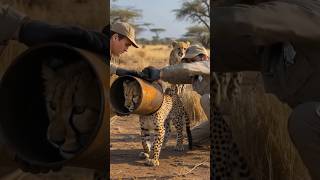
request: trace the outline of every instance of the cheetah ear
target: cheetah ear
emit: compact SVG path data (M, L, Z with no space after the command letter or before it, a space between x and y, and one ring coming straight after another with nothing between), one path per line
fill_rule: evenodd
M55 73L57 73L49 67L44 63L42 65L42 75L45 80L49 80L54 78L55 77Z
M176 41L172 41L172 46L173 48L177 46L178 42Z
M186 43L189 47L190 46L190 42L188 41L186 41Z

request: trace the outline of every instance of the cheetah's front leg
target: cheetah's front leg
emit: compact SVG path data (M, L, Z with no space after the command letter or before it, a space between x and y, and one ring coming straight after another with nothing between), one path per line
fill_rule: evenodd
M143 159L148 159L149 157L150 152L150 148L148 142L150 142L150 134L149 130L144 127L144 119L140 117L140 121L141 135L141 140L143 148L143 152L140 152L139 157Z
M155 130L155 135L153 145L151 149L150 155L150 159L147 159L145 164L149 166L159 166L159 157L161 149L162 144L164 139L165 130L164 129L164 125L162 124L157 124Z
M166 147L166 145L169 139L171 132L170 123L170 119L166 119L164 126L165 130L164 141L163 139L162 149L165 149Z
M150 135L148 130L146 129L141 128L141 134L142 142L143 150L145 151L141 152L140 151L139 157L143 159L148 159L149 157L150 152L150 148L148 142L150 142Z

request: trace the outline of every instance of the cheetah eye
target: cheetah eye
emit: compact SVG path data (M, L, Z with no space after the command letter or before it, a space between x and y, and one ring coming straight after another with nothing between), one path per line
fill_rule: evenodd
M85 106L74 106L73 111L75 114L82 114L85 110Z
M56 110L56 104L52 101L50 101L49 104L50 109L54 111Z

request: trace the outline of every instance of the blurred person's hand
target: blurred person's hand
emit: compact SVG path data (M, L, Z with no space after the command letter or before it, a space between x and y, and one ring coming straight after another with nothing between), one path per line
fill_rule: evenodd
M142 76L141 78L148 81L152 82L155 81L160 80L160 74L161 70L156 68L152 66L151 66L144 68L142 71L141 76Z

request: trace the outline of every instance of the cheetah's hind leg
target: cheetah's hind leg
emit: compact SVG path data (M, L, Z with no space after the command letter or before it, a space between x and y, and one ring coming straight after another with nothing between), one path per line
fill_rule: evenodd
M189 150L192 150L192 137L190 125L190 120L188 116L186 114L186 121L185 119L186 123L186 130L188 141Z
M170 137L171 131L170 121L168 118L165 122L164 126L165 130L164 141L163 139L162 149L166 149L166 145Z

